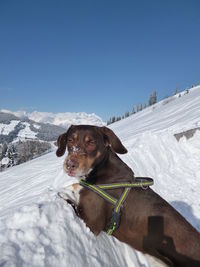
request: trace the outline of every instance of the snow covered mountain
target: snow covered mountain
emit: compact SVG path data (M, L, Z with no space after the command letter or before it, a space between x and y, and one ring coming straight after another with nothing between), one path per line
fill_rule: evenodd
M58 136L66 130L66 129L59 126L49 124L39 123L33 121L25 117L21 118L17 117L13 114L0 112L0 171L12 166L17 165L41 155L51 150L52 145L51 143L56 140Z
M10 113L0 112L0 143L6 142L8 143L12 142L16 142L20 140L22 141L26 139L34 139L46 141L55 141L57 138L57 136L67 129L65 128L49 124L42 123L38 123L25 117L21 118L22 117L17 117L14 115Z
M29 119L39 123L47 123L52 124L66 128L67 128L72 124L85 124L101 126L105 124L100 117L93 113L92 114L88 114L84 112L76 113L67 112L65 113L59 113L41 112L35 111L31 113L29 113L25 111L18 111L14 112L7 110L2 110L2 112L10 113L18 117L23 118L29 118Z
M98 267L103 266L109 267L116 266L133 266L140 267L155 266L148 258L112 237L108 237L104 232L96 238L80 219L75 215L73 209L57 197L57 192L62 190L66 186L72 184L75 180L64 173L62 169L63 158L56 158L55 151L46 155L10 169L0 174L0 266L31 266L36 267L49 266L56 267L75 266L79 267L86 266ZM188 94L168 99L148 108L110 126L121 139L129 152L121 157L134 171L137 176L149 176L154 178L154 184L153 189L175 207L199 232L200 230L200 136L200 86L190 89ZM193 135L184 134L180 139L175 138L175 134L185 133L193 128Z

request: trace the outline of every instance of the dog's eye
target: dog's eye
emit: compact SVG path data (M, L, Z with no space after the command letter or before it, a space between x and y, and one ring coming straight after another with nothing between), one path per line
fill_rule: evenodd
M72 138L68 138L67 141L68 143L72 143L73 141L73 139Z
M88 144L93 145L97 144L96 143L96 141L94 140L90 140L89 139Z

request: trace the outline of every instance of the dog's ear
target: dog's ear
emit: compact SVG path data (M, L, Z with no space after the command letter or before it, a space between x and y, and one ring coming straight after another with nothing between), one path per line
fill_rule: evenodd
M69 130L73 128L73 124L67 131L66 133L60 135L57 140L57 144L58 148L56 152L56 155L59 157L63 156L66 150L67 143L67 139L69 132Z
M119 138L115 135L113 131L106 127L100 127L100 128L103 133L105 142L112 147L112 148L116 153L120 154L124 154L128 152L126 148L124 147Z
M59 157L63 156L66 150L67 140L67 133L63 133L65 134L60 135L57 140L57 144L58 148L56 152L56 155Z

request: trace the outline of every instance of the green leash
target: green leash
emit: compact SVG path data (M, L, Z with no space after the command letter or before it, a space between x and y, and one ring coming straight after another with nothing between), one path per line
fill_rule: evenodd
M146 189L150 186L153 185L153 180L152 178L144 177L134 177L134 181L131 183L120 183L93 185L83 180L80 181L80 185L81 185L86 188L91 190L113 205L114 205L114 208L113 208L109 226L107 232L108 235L112 235L113 232L118 228L120 224L121 212L122 205L124 202L131 188L139 187L145 189ZM124 190L122 194L118 200L106 192L104 191L106 190L113 189L117 189L119 188L124 188Z

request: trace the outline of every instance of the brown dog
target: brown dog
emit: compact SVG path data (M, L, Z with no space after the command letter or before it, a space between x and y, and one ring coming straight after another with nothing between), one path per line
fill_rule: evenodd
M144 190L140 188L131 189L123 207L120 226L113 234L117 239L128 244L141 252L149 254L161 260L170 266L186 266L191 267L200 266L200 234L170 205L150 188ZM122 182L132 182L134 179L134 172L118 157L116 153L123 154L128 152L116 135L111 130L106 127L100 127L84 125L70 127L67 132L60 136L57 141L58 149L56 153L58 157L63 156L67 146L68 154L64 162L64 168L68 175L78 177L94 184L100 184ZM112 210L113 206L92 191L77 185L71 187L77 196L77 201L74 205L76 212L96 236L102 231L106 231L110 220ZM122 193L122 189L108 190L111 195L118 199Z

